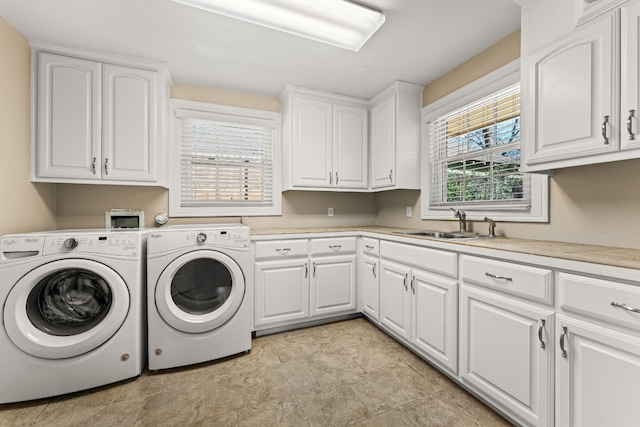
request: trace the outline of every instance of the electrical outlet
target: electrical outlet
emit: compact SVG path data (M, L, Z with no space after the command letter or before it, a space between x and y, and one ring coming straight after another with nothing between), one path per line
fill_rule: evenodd
M411 206L407 206L406 209L406 217L410 218L411 216L412 218L412 208Z
M333 207L329 207L328 210L328 215L329 217L333 217L334 215L334 211Z

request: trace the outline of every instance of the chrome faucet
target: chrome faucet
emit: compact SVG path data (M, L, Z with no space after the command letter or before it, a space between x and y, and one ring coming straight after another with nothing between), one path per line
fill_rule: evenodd
M465 212L461 210L457 210L453 208L449 208L454 212L454 217L459 219L460 228L459 232L465 233L467 232L466 225L466 214Z
M485 216L484 221L489 223L489 233L488 237L496 237L495 233L495 229L496 223L495 221Z

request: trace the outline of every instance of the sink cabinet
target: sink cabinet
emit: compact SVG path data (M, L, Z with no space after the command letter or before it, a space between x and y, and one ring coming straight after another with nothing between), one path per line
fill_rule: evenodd
M142 185L164 185L164 151L166 104L168 97L168 73L164 67L154 63L117 61L110 57L93 55L69 49L37 44L33 46L35 127L32 155L32 181L53 182Z
M434 363L453 373L457 373L457 294L458 290L457 275L457 254L446 251L442 251L393 242L382 241L380 245L381 262L380 277L380 321L382 327Z

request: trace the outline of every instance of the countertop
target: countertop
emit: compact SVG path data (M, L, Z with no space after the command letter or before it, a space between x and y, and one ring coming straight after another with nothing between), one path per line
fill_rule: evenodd
M513 238L485 238L454 240L447 240L416 236L403 236L396 233L422 230L376 226L347 226L345 227L310 227L288 228L251 228L251 234L255 236L278 235L286 234L291 235L365 232L391 235L397 237L445 242L449 244L477 248L482 248L575 261L640 270L640 250L602 246Z

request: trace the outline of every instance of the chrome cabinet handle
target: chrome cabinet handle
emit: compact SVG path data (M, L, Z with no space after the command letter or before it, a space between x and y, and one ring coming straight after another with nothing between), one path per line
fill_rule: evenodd
M544 327L546 322L545 319L540 319L540 323L538 331L538 336L541 348L544 349L546 348L545 342L543 340L543 335L542 337L543 329Z
M329 184L332 185L333 185L333 175L331 171L329 174L330 179Z
M613 300L610 304L611 306L616 307L622 308L628 311L636 313L640 313L640 309L634 308L627 305L625 304L627 303L621 303L613 302Z
M329 245L329 248L332 249L340 249L341 247L341 245Z
M415 280L415 276L412 276L411 285L412 293L415 294L415 284L414 286Z
M339 179L338 172L335 173L336 181L336 185L338 185L339 181Z
M374 263L372 269L374 279L375 278L377 277L376 274L376 267L377 263Z
M635 140L635 136L633 131L632 128L632 121L634 117L635 113L635 109L631 109L630 111L629 109L629 116L627 120L627 129L629 136L629 140Z
M104 164L104 171L105 175L108 175L108 158L106 158Z
M96 157L93 157L92 164L91 169L92 167L92 172L95 176L96 172L96 159L97 161Z
M606 115L605 117L604 115L604 120L602 126L602 135L604 140L604 144L607 145L609 144L609 139L607 136L607 126L609 122L609 117L611 116Z
M563 358L567 358L567 353L565 349L565 338L568 332L568 328L566 327L562 327L562 333L560 339L560 347L562 351L562 356Z
M365 245L365 248L369 250L373 250L375 248L371 245Z
M495 275L491 273L487 272L484 274L488 277L498 280L512 281L514 280L510 277Z
M314 261L313 266L313 277L316 277L316 264Z
M308 278L308 263L305 263L305 278Z
M389 179L391 182L392 184L393 182L392 176L393 170L393 169L390 169L389 175Z
M276 248L276 251L281 254L286 254L292 249L290 248Z
M406 291L408 290L407 281L408 277L408 273L405 274L404 283L403 282L405 290Z

